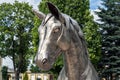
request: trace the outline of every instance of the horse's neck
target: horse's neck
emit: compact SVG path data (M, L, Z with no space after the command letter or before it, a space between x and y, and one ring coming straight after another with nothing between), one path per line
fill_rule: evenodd
M66 75L69 79L70 80L77 80L75 79L80 80L80 75L82 75L82 72L83 74L88 65L88 57L89 56L85 55L85 51L83 50L86 48L82 47L82 44L78 46L79 45L72 42L71 45L70 49L67 51L66 52L64 55L65 63L65 69Z

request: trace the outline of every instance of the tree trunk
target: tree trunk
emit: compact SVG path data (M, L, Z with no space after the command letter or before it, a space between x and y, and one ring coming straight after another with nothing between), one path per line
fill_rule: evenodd
M19 76L20 72L19 71L19 67L16 67L16 66L15 62L16 64L15 60L14 56L15 57L13 53L13 59L12 57L13 61L12 59L13 63L15 76L15 80L19 80ZM18 66L19 66L19 65L18 64Z
M19 80L19 70L16 70L15 73L15 80Z

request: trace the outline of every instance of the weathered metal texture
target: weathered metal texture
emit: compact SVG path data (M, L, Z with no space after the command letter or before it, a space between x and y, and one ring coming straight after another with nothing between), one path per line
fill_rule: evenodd
M97 74L96 70L95 70L90 61L88 54L88 52L85 40L82 32L80 28L80 27L76 21L67 15L62 13L52 4L48 2L48 9L50 10L50 14L48 14L46 15L41 12L34 10L33 11L39 18L43 20L43 21L38 30L39 32L40 41L37 56L36 54L35 60L36 64L42 69L44 70L48 70L52 68L52 66L60 54L60 53L64 52L64 66L59 75L58 80L99 80Z

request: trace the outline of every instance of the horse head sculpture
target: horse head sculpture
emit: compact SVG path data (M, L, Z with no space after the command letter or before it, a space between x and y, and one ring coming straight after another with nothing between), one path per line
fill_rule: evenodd
M97 74L89 59L88 54L87 47L84 38L83 34L77 22L73 19L67 15L60 12L58 8L51 3L49 2L47 2L48 8L50 12L50 13L46 15L43 13L36 10L33 10L33 11L42 21L42 22L39 28L38 27L39 37L40 39L38 51L36 56L35 59L36 64L42 69L44 70L48 70L51 69L54 63L61 53L62 52L64 52L64 64L65 64L58 78L58 80L98 80Z

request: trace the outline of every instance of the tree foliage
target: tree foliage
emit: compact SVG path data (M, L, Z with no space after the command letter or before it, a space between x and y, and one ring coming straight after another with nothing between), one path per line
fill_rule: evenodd
M98 30L99 26L93 21L93 17L90 15L89 6L89 0L63 0L55 1L57 0L42 0L39 5L39 10L44 13L46 14L50 12L48 11L46 3L48 1L52 3L58 7L61 12L66 14L70 16L74 19L77 20L77 21L82 29L83 29L85 36L85 37L87 41L91 59L94 64L98 64L97 63L100 57L100 35ZM63 62L61 61L62 57L60 58L59 58L52 70L53 73L58 74L61 68L62 68ZM35 23L38 23L39 23L39 25L37 24L37 25L35 24L34 27L35 25L34 30L36 31L35 29L39 28L40 22L39 19L35 18ZM34 38L34 41L35 45L37 45L36 44L36 42L38 47L38 43L37 40L35 40L36 39L40 39L38 37L38 35L36 35L36 38ZM36 46L35 47L35 50L37 50L37 47ZM34 32L32 33L36 34L38 33Z
M8 71L8 67L7 66L3 66L1 72L2 72L2 76L3 80L7 80L8 76L8 72L6 71Z
M6 3L4 3L0 5L0 41L1 39L0 44L0 55L3 57L8 56L12 59L14 66L14 70L16 74L17 76L18 74L17 79L18 77L20 72L22 72L26 71L27 67L29 62L28 59L31 53L31 41L32 37L30 32L31 32L32 27L34 26L33 24L33 20L34 16L31 10L32 10L32 7L27 4L29 3L19 3L18 1L14 1L16 2L12 4Z
M103 22L103 24L101 24L101 28L102 42L102 56L100 62L101 60L100 65L100 71L102 75L100 76L107 78L107 79L110 78L112 80L115 78L115 80L117 80L118 75L120 75L120 12L119 14L120 10L120 0L101 0L103 1L102 6L103 4L104 8L99 8L100 10L100 12L97 12L97 13L101 19L99 20Z
M31 65L30 67L30 71L33 73L37 73L41 72L39 67L35 65Z

